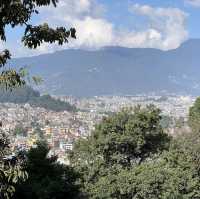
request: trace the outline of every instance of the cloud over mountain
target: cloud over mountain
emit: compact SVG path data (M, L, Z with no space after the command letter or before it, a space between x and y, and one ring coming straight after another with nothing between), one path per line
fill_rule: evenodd
M149 21L149 24L151 24L151 28L148 28L142 32L141 33L141 40L140 45L143 47L152 47L161 49L166 50L177 48L181 43L187 39L188 35L188 33L186 29L186 22L187 14L183 11L177 8L172 8L152 7L148 5L145 5L135 4L131 6L130 10L134 13L143 16L147 17ZM134 47L134 43L133 41L133 46L131 47Z
M144 30L137 30L131 27L126 30L119 30L117 24L108 20L104 15L106 8L94 0L79 0L75 1L69 0L61 0L57 8L58 9L48 8L45 12L46 17L43 18L54 25L61 24L77 27L77 40L71 42L62 48L70 47L83 48L97 48L109 45L114 45L126 47L148 47L157 48L165 50L176 48L184 41L187 39L188 35L185 24L187 16L185 12L177 8L172 8L152 7L148 5L130 4L126 11L131 13L134 20L135 15L147 18L148 24ZM148 27L150 23L152 27Z
M61 47L55 44L51 45L45 44L42 45L36 50L31 51L25 48L18 42L13 46L11 42L7 44L8 47L12 46L12 51L18 56L27 56L53 52L60 49L72 48L91 49L97 49L106 46L113 46L145 48L155 48L165 50L173 49L179 47L188 37L188 33L186 25L188 14L179 8L159 6L151 6L147 4L143 4L131 3L127 0L119 3L123 5L123 13L119 19L119 21L112 18L116 13L112 13L107 4L100 3L100 0L60 0L56 8L52 6L45 8L40 8L40 15L34 22L37 24L47 22L54 27L58 26L75 27L77 30L77 39L69 42ZM126 21L128 15L130 21L133 21L128 25L125 23L123 27L120 26L120 21ZM145 19L146 23L142 24L142 29L140 26L140 18ZM199 1L186 0L192 3ZM139 25L139 29L135 27Z

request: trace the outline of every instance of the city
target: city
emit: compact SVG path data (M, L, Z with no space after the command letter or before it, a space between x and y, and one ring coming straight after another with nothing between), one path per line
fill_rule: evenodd
M138 105L145 106L153 104L161 110L163 115L171 118L175 120L182 118L186 123L189 109L195 101L195 97L187 96L178 96L174 95L164 96L159 96L137 95L135 96L106 96L86 98L64 97L57 97L55 98L69 103L77 107L78 111L74 112L63 111L59 112L51 111L38 107L32 107L28 104L24 104L0 103L0 121L2 121L2 126L3 130L9 133L13 150L18 149L23 150L27 150L34 146L39 139L45 139L51 148L51 154L57 155L59 157L58 161L68 164L67 153L73 149L73 145L76 140L80 138L86 138L94 129L95 125L99 123L102 119L112 113L117 112L125 108L134 107ZM167 127L167 132L174 135L175 123ZM13 135L13 133L17 127L19 128L18 133ZM21 132L25 131L25 133Z
M0 0L0 199L200 199L200 55L200 30L199 26L200 14L200 0L118 0Z

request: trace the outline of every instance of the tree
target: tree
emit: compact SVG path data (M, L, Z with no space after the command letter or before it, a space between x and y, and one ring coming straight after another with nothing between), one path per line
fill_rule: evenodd
M39 139L44 140L44 133L41 129L40 125L36 126L34 130L34 134L38 136Z
M30 100L34 98L40 98L40 93L37 91L28 86L21 86L21 87L13 89L12 91L3 89L4 88L0 89L0 102L3 103L11 103L22 104L29 103Z
M171 143L169 150L163 152L162 154L155 158L144 162L129 169L121 169L118 175L110 174L106 176L101 176L95 184L91 185L92 197L90 198L104 198L127 199L198 199L200 195L200 140L198 134L182 134L175 138Z
M28 86L22 86L18 88L16 88L13 90L12 91L3 89L0 88L0 103L8 103L6 102L21 104L29 103L31 106L36 107L40 107L44 108L48 110L56 111L57 112L62 111L66 111L73 112L77 111L76 107L67 102L61 101L60 99L56 99L54 98L49 95L39 95L41 94L37 91Z
M169 147L170 137L164 133L160 123L161 118L160 110L151 105L145 108L137 107L133 110L124 110L112 116L103 119L101 123L97 125L92 135L85 140L84 139L80 140L76 143L71 155L71 163L77 171L83 175L83 182L86 190L91 198L120 198L110 195L103 197L102 193L107 194L114 192L118 189L117 184L118 176L122 170L129 170L134 167L141 164L147 160L153 159L155 155L156 155ZM100 186L104 184L106 186Z
M117 162L115 165L105 164L101 150L90 147L94 144L86 140L81 140L77 143L80 154L77 158L74 155L78 156L77 151L72 153L72 162L75 168L80 172L85 173L82 179L86 193L87 198L94 199L112 199L110 198L117 199L196 199L200 198L200 142L199 135L195 134L182 134L171 140L169 148L166 148L163 152L153 156L151 155L147 159L128 167L116 167ZM90 148L98 151L95 156L90 149ZM85 159L81 159L81 157L85 157ZM80 163L76 161L80 159Z
M175 127L179 128L180 130L183 126L184 128L185 122L184 117L180 117L176 119L175 122Z
M6 34L5 30L7 26L14 28L18 26L21 26L25 28L24 34L22 37L22 41L24 45L31 49L36 48L44 42L53 43L57 42L60 46L64 43L68 42L68 38L76 38L75 34L76 32L74 28L72 28L69 30L63 27L59 27L54 29L48 26L48 24L46 23L39 25L32 25L31 20L33 16L39 14L38 9L40 7L48 6L52 5L56 7L58 0L8 0L4 1L0 1L0 11L1 9L0 16L0 41L6 41ZM9 69L7 70L3 70L0 75L0 84L5 86L7 88L12 88L18 86L24 85L26 83L24 79L24 70L17 71L13 69ZM3 68L11 57L9 50L4 50L0 55L0 68Z
M39 7L48 6L52 5L56 7L58 0L0 0L0 41L6 41L6 34L5 30L7 26L14 28L20 26L25 28L24 34L22 37L22 41L24 45L31 49L36 48L45 42L49 43L53 43L57 42L60 46L64 43L68 42L68 38L76 38L75 34L76 32L74 28L72 28L69 30L63 27L59 27L54 29L50 27L45 23L37 26L31 24L31 20L33 16L39 14L38 9ZM20 176L20 175L24 173L20 170L20 159L14 157L15 161L11 158L12 164L6 158L9 150L9 146L4 138L4 134L0 132L1 149L0 154L0 186L1 192L0 194L1 198L8 197L13 193L14 189L14 185ZM11 69L5 69L7 62L12 57L9 51L7 49L0 53L0 86L12 90L16 87L21 86L26 84L26 72L23 68L18 71ZM38 81L38 77L33 77L33 81Z
M172 126L173 124L173 118L169 116L165 115L163 115L161 121L161 126L165 129L166 129Z
M27 156L27 162L24 168L27 172L29 176L26 182L21 182L16 188L16 192L13 199L28 199L26 198L33 199L54 199L52 198L60 199L64 199L68 198L72 199L75 198L75 199L79 198L79 186L75 182L78 176L71 167L59 164L56 156L49 156L49 148L46 143L43 141L38 143L36 148L32 148L28 151Z
M15 190L16 183L20 180L22 181L27 179L27 173L24 171L22 171L22 167L24 162L24 157L22 153L18 153L12 154L11 149L10 151L9 141L7 137L2 131L0 128L0 198L3 199L7 199L11 196L12 196Z
M16 125L14 130L13 131L14 136L18 135L26 137L27 135L27 129L22 126L22 124L17 124L19 125Z
M191 127L192 131L198 133L200 132L200 97L198 97L195 102L193 106L190 108L189 113L189 118L188 122L190 127Z
M200 197L200 188L199 157L199 139L191 138L191 135L180 135L172 141L169 150L164 152L158 157L150 161L143 162L142 164L128 170L122 170L118 177L117 181L118 195L116 198L137 199L172 199L196 199Z

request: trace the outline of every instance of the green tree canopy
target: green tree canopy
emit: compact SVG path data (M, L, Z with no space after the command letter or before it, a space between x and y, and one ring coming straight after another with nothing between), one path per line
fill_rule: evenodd
M82 181L84 188L86 198L95 199L170 199L200 199L200 139L199 134L194 133L177 135L176 138L170 139L166 134L158 133L160 123L158 119L159 111L154 115L154 111L158 110L154 107L150 107L143 109L139 108L131 112L121 112L103 120L101 124L97 125L96 129L88 139L77 142L71 155L72 166L83 175ZM131 164L121 164L121 160L122 156L127 157L127 153L122 153L117 146L121 141L120 136L124 136L126 132L126 128L120 128L129 124L130 119L133 126L132 131L135 134L134 141L130 138L134 135L131 132L128 140L134 143L137 141L140 134L148 134L148 136L142 136L142 141L136 143L149 143L149 137L156 138L159 134L160 145L158 141L154 146L158 149L155 149L146 145L145 146L150 152L138 161L138 156L133 157L137 159ZM136 149L140 148L141 153L144 145L138 144ZM149 130L150 125L154 125L154 130ZM109 159L104 155L105 150L109 155ZM110 142L112 145L111 150L107 151L109 148ZM113 161L113 157L117 159L119 161ZM103 135L99 141L100 134ZM114 154L120 154L118 157ZM115 131L115 137L113 135Z
M26 179L27 179L27 175L25 171L22 171L22 167L24 162L24 158L23 154L18 153L12 154L9 144L10 144L8 139L6 135L3 133L1 129L0 130L0 198L3 199L7 199L12 196L15 190L16 183L20 180L22 181Z
M52 198L61 199L67 199L65 198L75 199L79 198L80 191L79 190L79 186L77 186L75 182L78 176L71 167L59 164L56 156L49 156L49 148L45 142L43 141L38 143L36 148L32 148L28 151L27 156L27 162L24 168L27 172L29 177L26 182L21 182L16 188L16 192L14 196L15 199L54 199Z
M45 42L48 43L58 43L60 46L64 43L68 42L68 38L76 38L75 34L76 32L74 28L67 30L66 28L62 27L53 28L49 27L47 23L36 25L31 24L31 20L33 16L39 14L38 8L53 5L55 8L59 0L0 0L0 41L6 41L6 32L5 30L8 26L12 28L16 28L18 26L24 27L24 33L21 40L24 45L25 46L32 49L36 48ZM4 136L2 132L0 132L0 148L1 146L0 157L0 194L1 198L9 196L14 190L14 185L22 173L18 161L12 161L13 164L7 161L7 156L9 149L10 149L8 145L4 145ZM4 51L0 53L0 86L11 90L16 87L26 84L26 74L22 68L18 71L9 66L10 69L5 69L7 61L12 58L9 50L5 49ZM33 77L33 81L37 81L38 78Z
M27 129L22 126L24 125L20 124L17 124L19 125L16 125L14 130L13 131L13 135L16 136L17 135L26 137L27 135Z
M188 119L189 125L194 132L199 133L200 131L200 97L198 97L195 102L193 106L190 108L189 113L189 121Z
M77 111L76 107L67 102L61 101L60 99L56 99L52 97L49 95L39 95L41 94L37 91L26 85L27 86L22 86L11 91L10 90L2 89L0 87L0 103L8 103L6 102L21 104L29 103L31 106L36 107L42 107L48 110L56 111L57 112L62 111L66 111L73 112Z
M122 170L119 175L115 179L117 183L117 191L111 192L110 193L111 198L128 199L192 199L196 199L200 197L200 181L199 170L197 166L197 161L194 154L199 152L194 144L191 148L191 143L186 140L179 137L174 142L171 146L170 149L157 158L143 163L134 167L129 170Z
M84 176L83 181L85 185L85 188L91 198L110 198L108 197L100 197L102 195L96 196L102 192L106 194L117 189L117 183L118 176L122 170L128 170L148 160L153 158L155 154L158 154L169 147L170 137L164 133L160 123L161 118L160 110L151 105L145 108L137 107L132 110L124 110L112 116L103 119L103 120L86 140L82 139L76 143L71 155L71 164ZM104 189L101 185L105 184Z

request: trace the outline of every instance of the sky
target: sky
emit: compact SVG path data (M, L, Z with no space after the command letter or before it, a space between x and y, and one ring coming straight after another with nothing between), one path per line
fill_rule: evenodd
M40 8L40 14L32 18L32 23L37 25L41 23L48 22L52 27L60 26L64 26L68 28L73 27L77 29L77 40L71 40L63 46L44 44L36 50L29 50L22 45L21 38L25 28L20 27L13 29L9 27L6 28L7 38L7 42L0 42L0 50L7 48L11 51L13 57L20 57L29 56L52 52L63 49L70 48L77 48L93 50L106 46L120 46L132 48L155 48L163 50L169 50L177 48L186 40L192 38L200 38L200 30L199 26L200 14L200 0L60 0L60 1L56 9L52 6L45 8Z

